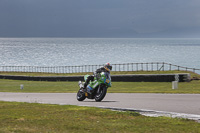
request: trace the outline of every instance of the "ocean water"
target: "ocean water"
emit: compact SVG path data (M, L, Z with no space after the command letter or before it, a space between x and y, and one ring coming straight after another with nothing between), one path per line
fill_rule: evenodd
M57 66L92 65L96 65L103 64L109 62L113 64L124 63L135 63L158 62L164 62L182 66L195 68L200 69L200 39L196 38L187 38L183 39L175 38L0 38L0 66Z

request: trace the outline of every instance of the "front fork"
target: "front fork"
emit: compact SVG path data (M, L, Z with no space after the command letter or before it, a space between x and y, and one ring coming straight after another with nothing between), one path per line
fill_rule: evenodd
M97 94L99 94L101 89L101 86L99 85L97 90Z
M95 94L99 94L101 90L101 86L103 88L107 86L103 85L99 85L97 91L98 92Z

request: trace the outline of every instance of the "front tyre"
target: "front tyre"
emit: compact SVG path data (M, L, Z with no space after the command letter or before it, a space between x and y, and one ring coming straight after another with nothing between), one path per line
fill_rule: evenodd
M79 90L77 94L77 100L79 101L81 101L85 100L86 97L84 92L80 90Z
M95 96L95 101L98 102L102 101L105 96L107 92L107 87L105 86L99 86L99 87Z

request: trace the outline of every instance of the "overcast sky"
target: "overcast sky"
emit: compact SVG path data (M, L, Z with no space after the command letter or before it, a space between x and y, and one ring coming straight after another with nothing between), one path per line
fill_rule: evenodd
M0 37L200 37L200 0L0 0Z

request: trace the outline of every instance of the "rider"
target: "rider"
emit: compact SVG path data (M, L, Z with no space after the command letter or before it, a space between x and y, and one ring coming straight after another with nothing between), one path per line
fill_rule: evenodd
M110 72L112 69L112 65L110 63L106 63L104 66L96 70L93 74L93 75L88 76L84 84L84 90L88 87L86 86L90 87L88 89L88 93L92 93L91 92L93 88L89 86L88 85L90 80L93 81L94 81L94 76L95 76L100 73L102 72L106 72L110 73Z

